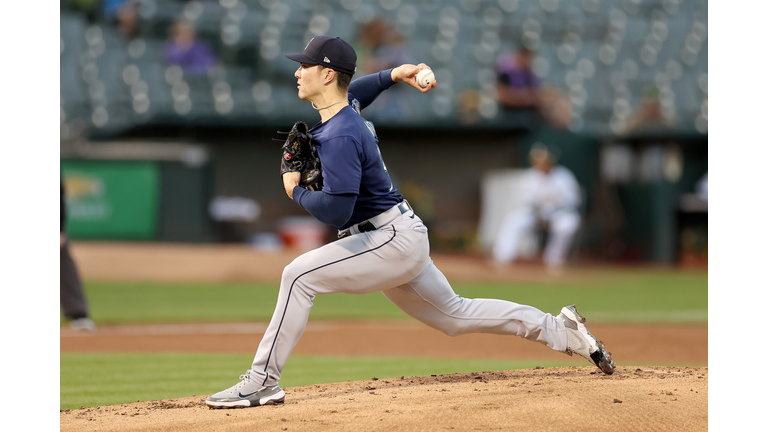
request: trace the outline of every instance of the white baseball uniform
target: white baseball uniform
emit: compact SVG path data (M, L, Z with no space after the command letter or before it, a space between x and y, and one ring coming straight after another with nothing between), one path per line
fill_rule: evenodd
M515 260L518 254L521 241L524 235L534 230L539 219L548 222L550 237L544 253L544 261L546 265L555 267L565 264L567 253L575 233L582 221L578 210L581 200L579 184L570 170L557 164L547 173L537 167L529 169L523 181L523 206L507 215L502 225L493 249L493 258L497 263L507 264Z

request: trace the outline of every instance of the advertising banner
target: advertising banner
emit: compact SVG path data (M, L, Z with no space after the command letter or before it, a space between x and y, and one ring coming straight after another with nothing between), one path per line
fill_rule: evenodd
M61 175L65 184L67 212L67 232L72 239L105 239L148 240L156 239L159 202L160 175L156 163L140 161L103 161L61 160Z

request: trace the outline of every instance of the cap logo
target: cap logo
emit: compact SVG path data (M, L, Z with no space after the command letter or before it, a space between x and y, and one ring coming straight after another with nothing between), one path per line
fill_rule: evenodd
M354 74L357 70L356 64L357 56L352 46L340 38L327 36L317 36L310 39L301 53L288 53L284 55L289 59L307 65L324 65L341 73L350 74Z

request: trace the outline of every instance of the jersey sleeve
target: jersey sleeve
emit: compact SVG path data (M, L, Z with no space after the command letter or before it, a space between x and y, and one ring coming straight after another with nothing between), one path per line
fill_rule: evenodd
M342 194L359 194L362 175L362 153L361 146L352 136L340 136L327 141L322 144L321 155L323 182L323 192L333 195Z
M382 92L392 87L395 83L391 77L391 73L392 69L388 69L378 73L370 74L352 81L349 88L349 101L357 100L359 104L359 111L370 105Z
M323 191L309 191L297 185L293 191L293 197L294 201L320 221L328 224L340 229L349 220L352 215L357 196L356 194L348 194L334 195L328 194Z

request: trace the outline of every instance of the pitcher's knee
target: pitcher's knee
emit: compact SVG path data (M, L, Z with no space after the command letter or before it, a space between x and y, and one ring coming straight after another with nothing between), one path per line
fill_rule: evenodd
M307 281L309 277L307 274L307 269L295 260L284 268L281 279L281 287L291 287L295 288L308 286Z
M297 267L293 262L284 267L281 278L282 285L289 284L296 280L301 273Z

